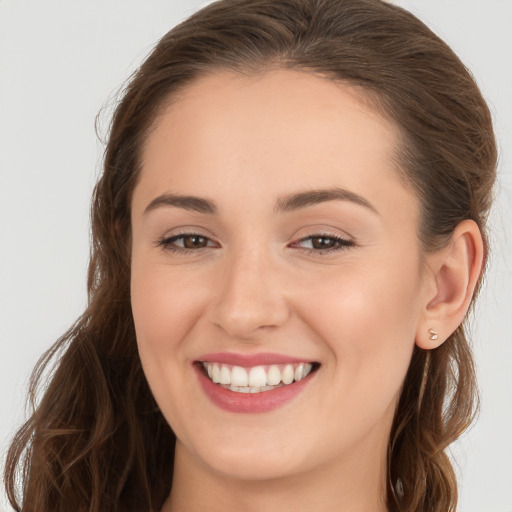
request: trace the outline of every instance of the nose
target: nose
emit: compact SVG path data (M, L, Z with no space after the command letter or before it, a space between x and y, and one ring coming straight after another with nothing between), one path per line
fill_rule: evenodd
M289 307L286 299L285 286L283 272L278 267L277 262L273 261L271 255L263 254L264 250L256 251L246 250L243 254L239 253L224 261L218 277L220 286L218 287L219 293L210 308L210 320L227 335L242 341L255 341L264 333L277 328L285 324L289 316Z

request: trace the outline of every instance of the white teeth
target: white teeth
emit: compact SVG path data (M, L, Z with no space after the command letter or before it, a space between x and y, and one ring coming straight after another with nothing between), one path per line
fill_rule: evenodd
M285 384L289 384L293 382L295 373L292 365L288 364L289 365L286 365L282 373L282 382Z
M278 385L281 381L281 373L278 366L273 365L269 367L267 374L267 384L270 385Z
M311 372L312 368L312 364L308 363L300 363L297 367L295 371L295 380L298 381L304 378Z
M296 381L300 381L303 377L304 364L302 363L300 363L297 367L295 371L295 375L294 376Z
M249 387L241 387L230 385L219 385L222 387L226 389L228 389L234 392L251 393L258 393L271 390L280 387L284 386L284 384L279 384L281 385L273 386L253 387L247 386Z
M222 384L227 385L231 384L231 372L230 372L228 367L224 365L222 365L220 371L219 383Z
M238 366L233 366L231 373L231 382L232 386L245 387L249 384L247 371L243 368Z
M311 363L301 363L281 365L257 366L248 369L238 366L231 366L218 363L204 362L202 364L210 379L215 383L232 391L246 393L257 393L270 390L284 385L288 385L295 381L299 381L306 377L312 370L313 366Z
M263 387L267 385L267 376L265 370L262 366L252 367L249 374L249 386L258 388Z
M215 383L219 383L220 381L220 369L218 364L216 362L213 366L212 371L212 381Z

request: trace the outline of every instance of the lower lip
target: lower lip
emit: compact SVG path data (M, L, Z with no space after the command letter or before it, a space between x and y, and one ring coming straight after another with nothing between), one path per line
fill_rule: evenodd
M201 385L205 393L208 397L215 405L224 410L229 412L254 414L267 412L277 409L293 399L307 386L315 372L311 373L302 380L272 390L256 393L245 393L235 392L215 384L206 376L198 365L194 365Z

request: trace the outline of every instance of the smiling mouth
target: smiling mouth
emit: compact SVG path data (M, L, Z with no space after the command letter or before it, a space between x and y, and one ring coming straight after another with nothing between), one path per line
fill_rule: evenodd
M320 364L315 362L307 363L295 363L264 365L249 367L244 367L216 362L202 361L197 363L199 364L203 373L211 382L231 391L239 393L259 393L273 390L282 387L288 386L303 379L319 368Z

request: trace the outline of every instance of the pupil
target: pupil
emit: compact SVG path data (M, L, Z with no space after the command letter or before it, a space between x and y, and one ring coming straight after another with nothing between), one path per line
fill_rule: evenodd
M201 236L189 236L184 239L184 244L186 248L193 248L202 247L204 246L205 238Z
M317 237L313 239L313 246L320 249L324 248L328 248L332 247L334 241L330 238L324 237Z

